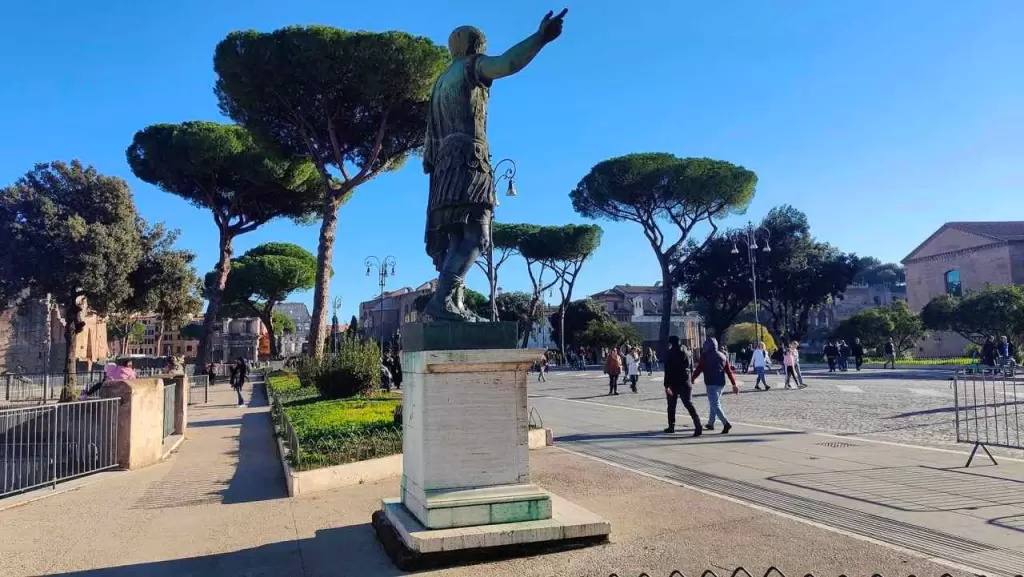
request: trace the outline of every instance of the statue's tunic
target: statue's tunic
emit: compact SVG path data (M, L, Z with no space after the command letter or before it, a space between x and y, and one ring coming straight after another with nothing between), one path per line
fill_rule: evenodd
M430 174L430 187L425 236L426 250L440 271L448 246L448 231L450 227L473 222L489 222L495 203L495 195L488 143L486 137L486 117L490 81L480 78L476 71L477 54L455 59L451 65L436 81L430 97L424 155L424 170Z

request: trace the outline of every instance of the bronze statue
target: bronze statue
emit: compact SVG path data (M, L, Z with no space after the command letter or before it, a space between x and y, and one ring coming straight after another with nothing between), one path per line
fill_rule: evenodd
M426 250L440 274L436 291L423 313L437 321L474 322L484 320L466 309L464 301L464 278L474 263L488 246L490 236L489 231L496 201L490 152L486 136L487 106L490 87L494 80L514 74L529 64L545 45L559 37L567 8L556 14L548 11L535 33L497 57L485 55L486 39L481 31L471 26L461 26L452 32L448 41L453 60L451 65L436 81L430 97L424 157L424 172L430 175L430 187L425 236Z

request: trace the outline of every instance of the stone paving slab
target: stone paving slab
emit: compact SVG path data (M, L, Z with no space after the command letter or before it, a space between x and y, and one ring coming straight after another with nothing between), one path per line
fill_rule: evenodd
M1024 567L1024 533L1015 528L1024 500L1024 463L1006 459L998 466L985 466L984 461L969 469L962 469L966 454L856 440L844 441L820 435L737 425L729 436L712 433L692 439L685 430L670 436L653 432L662 426L664 417L655 411L611 405L596 401L536 397L531 400L554 430L556 446L614 460L641 470L649 466L670 478L669 469L658 463L680 466L712 476L748 482L803 500L839 506L938 532L957 538L1020 553L1019 563Z

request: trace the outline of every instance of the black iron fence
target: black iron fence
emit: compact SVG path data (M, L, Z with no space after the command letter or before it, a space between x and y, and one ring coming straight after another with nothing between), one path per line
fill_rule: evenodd
M0 497L44 486L117 466L117 419L119 399L114 398L0 410Z
M189 383L189 396L188 398L189 404L207 403L209 399L209 388L211 384L207 375L197 375L188 377Z
M36 374L24 373L8 373L0 375L0 401L5 401L11 403L44 403L58 400L63 386L64 377L63 373L40 373ZM99 369L92 371L79 372L75 374L77 385L83 390L96 383L100 382L104 377L104 371ZM160 369L137 369L136 373L139 378L145 378L165 373Z
M997 447L1024 450L1024 403L1024 379L1001 371L969 371L961 370L954 373L952 384L954 390L956 439L959 443L970 443L974 445L967 463L968 467L980 447L992 461L996 462L986 447Z
M699 573L700 577L754 577L759 573L752 573L748 570L742 567L738 567L732 571L719 573L709 569ZM788 577L781 570L773 566L764 571L761 577ZM689 577L688 575L678 570L674 570L666 577ZM799 573L799 577L815 577L814 573ZM656 577L648 573L641 572L636 577ZM936 577L953 577L952 573L943 573ZM882 573L875 572L870 577L885 577ZM627 577L616 573L612 573L608 577ZM1017 574L1013 577L1024 577L1024 575ZM841 574L837 577L846 577L846 574ZM907 577L916 577L913 573ZM984 575L978 575L975 577L987 577Z

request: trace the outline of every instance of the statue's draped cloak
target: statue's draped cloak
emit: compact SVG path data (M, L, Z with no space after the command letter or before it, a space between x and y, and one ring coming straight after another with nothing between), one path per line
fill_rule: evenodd
M475 222L489 221L496 201L486 133L486 118L490 81L479 77L476 66L478 54L456 59L436 81L430 97L424 156L424 168L430 175L430 187L425 236L426 250L440 271L448 246L449 227Z

